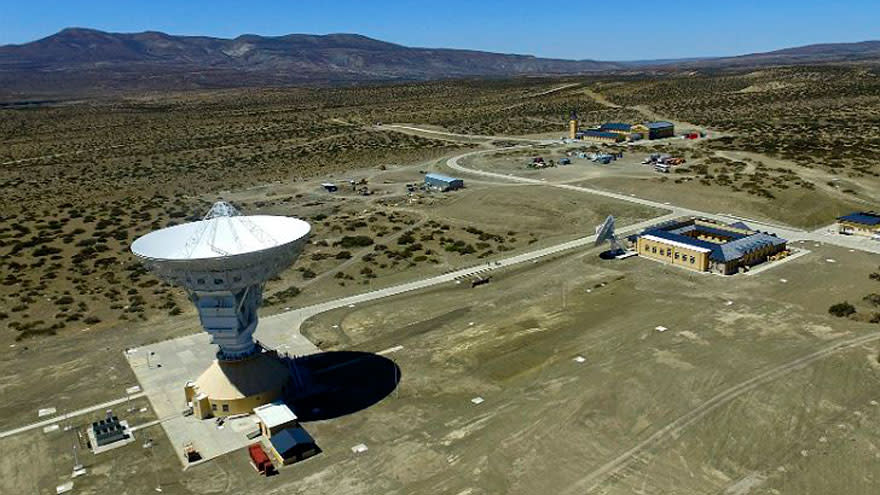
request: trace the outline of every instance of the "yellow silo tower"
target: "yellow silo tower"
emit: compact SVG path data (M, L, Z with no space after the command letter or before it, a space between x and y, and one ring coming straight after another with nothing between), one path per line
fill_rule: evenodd
M575 111L572 111L570 115L569 126L569 139L576 139L578 130L578 121L577 116Z

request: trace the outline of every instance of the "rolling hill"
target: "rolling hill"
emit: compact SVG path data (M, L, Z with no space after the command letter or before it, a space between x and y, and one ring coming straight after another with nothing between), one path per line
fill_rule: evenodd
M175 36L159 32L113 33L81 28L68 28L48 37L25 44L0 46L0 94L5 96L88 93L95 94L112 91L187 89L254 86L320 85L451 78L567 75L614 71L648 71L702 68L711 69L771 65L880 60L880 41L814 45L734 57L628 62L550 59L524 55L495 53L472 50L413 48L352 34L306 35L300 34L272 37L245 35L230 39L195 36Z

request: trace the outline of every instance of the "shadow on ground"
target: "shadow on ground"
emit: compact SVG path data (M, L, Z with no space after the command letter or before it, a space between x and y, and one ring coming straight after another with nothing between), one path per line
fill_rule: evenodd
M325 420L347 415L367 408L380 401L394 391L401 378L400 368L392 360L373 353L354 351L334 351L293 358L284 358L292 372L295 392L288 397L287 402L301 422Z
M606 250L599 254L600 259L607 260L614 260L618 256L624 253L623 251L619 250Z

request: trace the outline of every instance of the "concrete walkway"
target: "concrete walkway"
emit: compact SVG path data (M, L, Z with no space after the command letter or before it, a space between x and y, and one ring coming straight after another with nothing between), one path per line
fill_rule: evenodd
M83 415L98 411L107 409L134 399L146 396L145 392L138 393L129 395L125 397L105 402L63 414L21 427L1 432L0 433L0 438L4 438L54 424Z
M300 347L300 339L308 341L298 333L301 324L310 317L339 308L351 306L447 283L453 283L457 280L468 280L477 276L485 276L493 271L579 248L590 247L595 243L596 235L591 235L551 246L461 269L432 277L300 308L262 318L255 333L256 338L267 347L285 350L285 346ZM636 232L658 222L675 218L678 214L671 213L666 215L623 227L618 229L618 233Z

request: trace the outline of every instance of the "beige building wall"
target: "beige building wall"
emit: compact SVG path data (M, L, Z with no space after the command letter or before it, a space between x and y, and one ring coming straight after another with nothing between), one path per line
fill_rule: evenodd
M708 256L708 252L699 251L645 238L646 237L639 237L637 243L638 255L697 271L707 271L709 262Z
M241 414L249 414L257 407L272 402L281 397L281 389L267 391L257 395L236 399L225 400L209 398L212 414L217 417Z
M874 226L868 225L845 221L841 221L839 224L839 232L850 233L848 234L870 237L876 234L880 233L880 225Z

